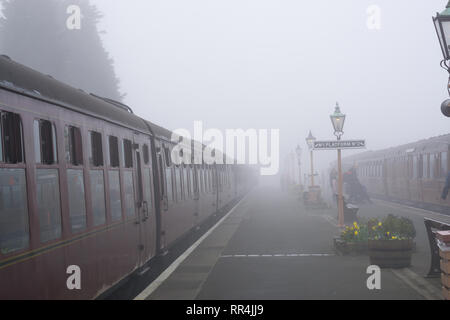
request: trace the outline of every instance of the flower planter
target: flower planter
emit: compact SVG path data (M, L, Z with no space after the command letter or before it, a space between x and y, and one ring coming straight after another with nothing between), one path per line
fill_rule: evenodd
M409 240L369 240L368 243L370 262L372 265L376 265L382 268L402 268L409 267L411 264L412 251L414 246L412 240L408 239Z
M348 242L344 240L337 238L336 238L334 242L334 244L336 251L342 255L353 255L366 254L368 250L368 246L367 242Z

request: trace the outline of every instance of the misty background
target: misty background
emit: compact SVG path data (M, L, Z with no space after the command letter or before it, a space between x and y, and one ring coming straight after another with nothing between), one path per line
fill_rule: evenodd
M336 101L347 116L344 139L366 139L368 150L376 150L449 133L450 123L440 112L440 104L447 96L447 74L439 65L441 53L431 17L445 8L446 0L343 0L339 1L270 0L90 0L102 15L96 24L104 51L101 55L108 60L118 81L110 85L118 87L110 94L131 106L136 114L169 129L183 128L193 130L194 121L202 120L205 128L280 129L281 160L299 144L303 149L304 173L310 167L305 139L310 130L320 140L335 139L329 115L333 113ZM381 30L369 30L367 7L377 5L381 10ZM315 155L318 172L336 158L336 152L325 151ZM33 51L31 44L18 36L18 29L12 36L21 50ZM80 44L86 47L78 53L77 59L93 59L89 44ZM86 72L86 78L102 79L101 73L74 68L73 72ZM61 5L62 24L68 16ZM15 55L1 51L19 62ZM62 39L73 35L66 31ZM356 152L345 151L344 156Z

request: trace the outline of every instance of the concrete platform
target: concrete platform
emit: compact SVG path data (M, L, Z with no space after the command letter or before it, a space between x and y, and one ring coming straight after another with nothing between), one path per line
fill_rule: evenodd
M382 269L381 282L381 290L368 290L366 283L369 276L366 272L369 262L368 256L337 256L333 249L333 238L340 233L336 225L335 209L305 211L298 199L275 188L266 187L255 190L227 215L219 225L196 244L157 280L141 293L139 299L165 300L184 299L218 300L223 299L241 300L260 299L281 299L286 300L311 299L441 299L438 281L425 279L420 275L425 274L429 261L429 251L422 219L420 212L414 212L410 209L398 208L391 204L379 203L361 208L360 215L368 217L391 213L407 215L413 219L418 232L418 252L414 255L412 268L399 270Z

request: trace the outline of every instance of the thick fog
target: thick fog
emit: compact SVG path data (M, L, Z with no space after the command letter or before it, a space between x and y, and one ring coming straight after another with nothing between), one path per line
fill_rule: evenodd
M319 140L334 138L329 116L334 110L335 102L339 101L343 112L347 114L344 138L365 138L369 150L378 149L448 133L450 124L440 112L440 104L446 97L447 73L439 67L441 54L431 18L437 11L442 11L446 3L442 0L379 0L375 1L355 0L332 1L266 0L181 0L159 1L137 0L126 1L94 0L104 15L101 25L105 46L115 60L116 70L127 96L125 100L139 114L170 129L181 128L192 129L194 120L202 120L208 128L280 128L281 159L299 143L306 150L305 139L310 129ZM371 17L367 10L373 4L380 8L380 29L370 29L366 23ZM317 161L323 165L335 157L334 151L317 154Z
M318 139L334 139L330 116L337 100L347 117L344 139L366 139L368 149L375 150L448 133L450 121L440 113L440 104L446 97L447 74L439 65L441 54L431 18L438 11L442 11L446 4L445 0L370 0L315 1L284 0L91 0L104 15L99 26L105 47L115 62L116 73L121 82L121 91L126 94L124 101L132 107L137 114L170 129L184 128L192 130L195 120L203 120L205 128L280 129L281 160L299 144L306 151L305 139L310 129ZM335 152L322 152L315 157L322 168L335 158ZM371 29L367 23L373 17L369 7L380 8L379 28ZM309 160L305 151L303 160L306 170Z

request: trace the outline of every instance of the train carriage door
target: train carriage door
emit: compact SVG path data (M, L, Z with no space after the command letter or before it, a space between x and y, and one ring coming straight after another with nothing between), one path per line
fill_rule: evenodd
M151 190L147 190L151 185L151 181L145 181L151 177L149 169L145 163L147 160L147 156L144 157L145 147L149 145L149 139L135 135L133 148L135 163L135 171L136 183L135 194L137 215L136 224L139 229L139 265L140 267L144 266L155 253L155 235L153 230L155 226L155 222L151 217L152 204L151 203Z

